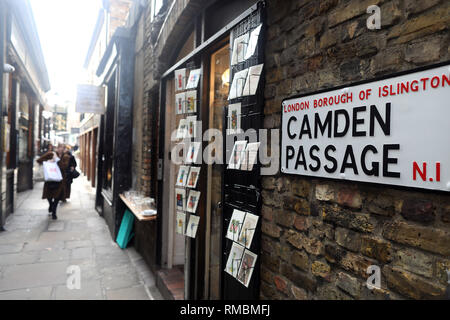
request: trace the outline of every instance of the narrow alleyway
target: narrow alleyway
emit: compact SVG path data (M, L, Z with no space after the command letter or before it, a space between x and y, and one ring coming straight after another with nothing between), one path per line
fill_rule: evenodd
M7 299L154 299L162 299L155 285L154 277L141 257L132 247L122 251L112 240L105 222L94 209L94 193L84 177L74 180L71 199L58 207L58 220L54 221L48 217L48 202L41 198L43 182L36 183L33 190L18 194L17 208L14 214L10 215L5 226L6 231L0 232L0 300ZM81 274L81 289L68 289L66 283L69 276L66 272L68 266L80 266Z

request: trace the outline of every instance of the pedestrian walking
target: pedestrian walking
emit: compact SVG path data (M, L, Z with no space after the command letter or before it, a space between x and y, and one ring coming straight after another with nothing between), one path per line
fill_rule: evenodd
M77 163L75 158L71 152L71 149L69 145L67 145L66 152L70 158L69 159L69 163L66 176L67 176L66 196L65 197L66 199L70 199L71 193L71 184L73 183L73 179L77 178L80 174L76 171Z
M65 150L65 144L59 144L56 149L56 151L50 151L46 153L37 160L38 163L41 164L45 161L56 162L60 170L63 179L59 182L53 181L46 181L43 188L42 199L47 199L49 203L49 213L51 213L53 219L56 220L57 218L57 208L58 202L66 199L67 191L67 169L69 168L70 156Z

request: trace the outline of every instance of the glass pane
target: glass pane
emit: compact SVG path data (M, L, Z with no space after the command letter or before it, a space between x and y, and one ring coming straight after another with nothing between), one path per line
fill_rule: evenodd
M215 164L211 165L208 182L210 185L211 200L210 204L211 212L211 223L210 228L211 232L210 245L210 276L209 289L210 299L220 299L220 276L221 272L220 268L221 252L221 232L222 210L216 205L221 201L222 191L222 181L221 177L222 169L222 165ZM211 59L210 92L210 111L209 128L218 129L221 133L223 130L223 116L224 108L227 104L228 89L229 83L229 63L230 59L229 52L229 47L228 45L212 54Z

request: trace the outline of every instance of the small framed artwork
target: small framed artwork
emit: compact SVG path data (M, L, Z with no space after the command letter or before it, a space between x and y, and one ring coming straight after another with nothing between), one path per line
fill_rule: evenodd
M201 143L199 142L191 142L188 146L188 148L185 163L191 164L192 163L196 163L199 153L201 145Z
M188 212L195 213L199 202L199 200L201 193L200 191L190 190L187 202L187 206L186 209Z
M257 258L256 254L246 249L243 254L237 277L237 280L243 284L247 287L249 285Z
M176 209L179 211L185 211L186 209L186 203L185 196L186 198L186 193L185 189L176 188L175 190L176 204Z
M241 130L241 103L237 103L233 104L228 105L228 125L227 134L238 134Z
M225 271L232 276L236 278L245 248L238 244L237 243L233 242L227 261Z
M188 179L189 171L190 167L188 166L180 166L178 173L176 184L178 186L184 187L185 186Z
M255 95L258 87L259 83L260 76L263 68L263 64L258 64L260 65L251 66L248 71L246 81L242 92L242 96L244 96Z
M241 162L241 170L245 170L250 171L252 170L254 165L256 164L258 151L260 144L260 142L257 142L253 143L248 143L245 151L244 156Z
M239 237L239 233L242 228L246 212L240 210L234 209L233 212L231 219L228 226L226 238L231 239L229 240L237 241Z
M191 214L189 218L189 221L186 230L185 235L191 237L191 238L195 238L199 223L200 217L195 215Z
M247 141L245 140L242 141L236 141L234 145L228 165L228 169L240 169L242 157L244 156Z
M195 90L190 90L192 91L187 91L185 94L185 113L195 113L197 110L197 91Z
M186 75L186 68L181 69L175 70L175 89L176 91L180 91L185 89Z
M197 136L197 116L188 116L187 118L186 116L187 126L187 136L185 137L194 138Z
M187 133L187 121L184 117L183 119L180 119L176 137L178 139L182 139L186 137Z
M186 85L186 89L196 89L198 85L201 73L201 69L194 69L190 71L189 77Z
M250 248L252 241L256 228L259 217L253 214L249 213L247 213L244 220L242 227L240 231L238 242L239 243L247 248Z
M177 217L176 224L176 232L179 234L184 235L185 233L185 226L186 214L183 212L177 211L176 219Z
M234 65L243 61L244 61L245 54L247 49L249 39L249 35L250 34L246 33L234 39L233 47L231 63L231 65Z
M183 92L175 95L176 115L177 114L183 114L185 111L184 104L185 106L185 93Z
M199 176L201 167L191 167L187 181L187 182L186 186L189 188L196 188L197 183Z
M235 73L233 79L230 89L228 100L234 99L242 96L242 92L246 81L248 70L249 69L245 69Z

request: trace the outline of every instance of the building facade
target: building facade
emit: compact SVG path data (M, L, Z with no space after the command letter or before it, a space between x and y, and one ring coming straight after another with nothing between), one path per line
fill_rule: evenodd
M39 154L43 140L39 133L44 121L42 114L46 107L44 93L50 89L49 81L40 43L30 5L28 1L2 1L1 22L2 26L3 54L2 65L7 64L14 67L6 72L2 68L2 119L1 124L2 146L2 182L1 186L2 192L2 213L1 225L3 225L7 215L14 211L15 193L33 188L34 178L33 174L35 157Z
M127 23L115 31L95 72L107 88L106 111L101 118L98 132L97 203L115 240L126 206L119 195L132 188L156 199L158 214L154 221L135 220L132 243L156 272L158 288L169 299L431 299L444 297L450 263L450 197L446 188L415 187L389 180L390 168L403 167L386 155L384 173L389 179L364 179L352 176L353 161L346 161L340 176L301 173L302 157L298 156L294 172L287 173L285 160L294 156L281 149L291 136L308 134L308 126L287 135L284 103L335 91L351 96L353 88L445 68L449 62L449 4L444 1L326 1L189 1L136 1L131 5ZM260 150L257 163L242 169L237 140L248 144L247 161ZM218 161L211 164L187 157L196 147L201 159L207 151ZM387 132L387 115L374 112L371 122L377 123ZM192 131L175 139L184 121L192 121ZM185 182L183 170L196 173L199 179ZM349 144L357 144L359 131L356 125ZM379 280L371 287L366 285L372 271ZM449 93L444 80L450 78L444 71L440 92ZM328 121L313 130L326 132ZM244 55L241 47L253 49ZM335 137L342 129L336 124ZM413 172L423 175L423 167ZM362 120L353 114L352 121Z

